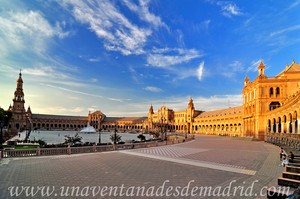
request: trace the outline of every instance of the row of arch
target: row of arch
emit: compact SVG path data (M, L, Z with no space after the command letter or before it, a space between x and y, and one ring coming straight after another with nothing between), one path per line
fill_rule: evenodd
M101 129L107 130L111 129L126 130L139 130L143 129L143 125L141 124L124 125L119 125L109 124L102 124L101 127Z
M277 117L274 117L270 119L268 119L267 130L270 133L290 133L298 134L300 129L298 125L299 125L298 118L297 120L298 116L297 111L292 112L294 113L289 113L285 115Z
M84 128L86 126L86 122L84 125L84 123L80 124L68 123L33 123L32 126L35 129L46 129L50 130L53 129L77 129Z
M192 131L196 133L200 133L217 134L227 134L232 135L230 134L237 135L241 135L242 133L242 124L240 123L231 123L229 124L215 124L197 125L193 125L192 127Z

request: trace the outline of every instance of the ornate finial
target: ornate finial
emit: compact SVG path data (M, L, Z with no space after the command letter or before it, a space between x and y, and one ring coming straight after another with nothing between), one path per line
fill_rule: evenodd
M295 64L295 60L293 58L292 63L293 64Z
M258 69L265 68L265 66L262 60L261 58L260 63L258 67Z
M22 72L21 74L22 70L21 68L20 70L19 77L23 76L22 75Z

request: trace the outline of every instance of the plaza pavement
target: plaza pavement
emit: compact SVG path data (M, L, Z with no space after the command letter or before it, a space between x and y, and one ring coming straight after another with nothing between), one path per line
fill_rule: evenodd
M260 191L266 195L266 189L261 189L265 186L269 187L275 185L284 168L280 167L279 154L280 149L273 145L259 141L247 141L229 137L207 136L197 136L194 141L176 145L100 153L39 157L4 159L0 160L0 198L116 198L238 198L266 198L266 196L260 196ZM55 191L48 197L42 196L39 191L34 197L26 195L25 190L18 196L10 196L10 190L17 187L21 188L27 186L36 190L38 186L43 187L49 187ZM98 192L94 197L92 191L94 186L106 187L119 187L118 191L109 193L104 191L103 196ZM137 187L144 187L151 196L152 186L158 195L150 197L138 195L137 191L132 191ZM77 194L69 192L69 196L63 196L65 189L79 187ZM211 187L215 192L208 196L208 192L200 192L200 188ZM166 196L166 190L169 186L174 188L169 192L171 196ZM218 197L222 192L227 197ZM233 189L240 185L235 194ZM121 197L121 185L124 189ZM224 189L230 186L230 192ZM192 195L192 188L195 188L194 195Z

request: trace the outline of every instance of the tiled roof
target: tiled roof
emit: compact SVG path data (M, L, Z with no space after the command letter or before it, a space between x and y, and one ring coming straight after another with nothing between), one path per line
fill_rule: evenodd
M238 107L233 107L219 110L211 111L204 112L197 116L197 118L201 118L212 117L221 116L237 114L241 114L242 112L242 106L236 106Z
M32 114L32 119L48 119L63 120L86 120L87 122L87 116L74 116L60 115L56 115L40 114Z
M108 122L121 121L131 121L140 122L147 119L147 117L106 117L104 120L104 122Z

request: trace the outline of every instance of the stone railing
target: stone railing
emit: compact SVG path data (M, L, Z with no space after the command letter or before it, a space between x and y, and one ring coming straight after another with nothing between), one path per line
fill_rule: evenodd
M300 145L300 134L281 133L267 133L266 137L266 141L270 143L277 144L275 145L287 146L292 148L299 149Z
M131 143L112 145L108 145L96 146L98 145L79 147L73 147L67 146L69 147L53 148L43 148L29 149L21 150L23 149L18 149L0 150L0 155L1 153L0 159L3 158L29 157L36 156L62 155L67 155L85 153L92 153L109 151L122 150L134 149L141 148L146 148L159 146L176 144L185 142L186 141L190 141L194 139L195 138L191 137L190 138L174 140L162 141L158 142L158 141L151 142L135 143Z

